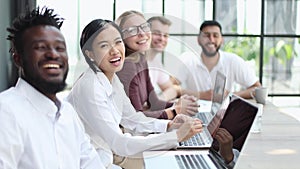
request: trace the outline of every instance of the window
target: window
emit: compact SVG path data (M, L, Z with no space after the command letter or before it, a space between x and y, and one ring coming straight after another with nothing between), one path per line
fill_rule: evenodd
M70 72L67 83L72 84L76 78L75 72L78 68L78 63L82 60L81 52L79 48L79 40L80 34L84 26L93 19L100 18L113 20L126 10L135 10L143 12L147 18L154 15L164 15L172 21L170 32L169 44L165 52L165 63L172 62L173 58L188 50L199 52L200 49L197 43L197 37L199 26L204 20L211 19L216 19L222 24L225 42L222 48L224 50L233 52L247 60L259 77L264 86L269 87L269 96L283 96L287 95L296 96L300 96L300 11L300 5L299 0L282 0L278 1L270 0L168 0L81 0L74 1L70 0L37 0L37 4L41 6L46 5L53 8L66 19L62 29L67 41L69 55L70 57Z

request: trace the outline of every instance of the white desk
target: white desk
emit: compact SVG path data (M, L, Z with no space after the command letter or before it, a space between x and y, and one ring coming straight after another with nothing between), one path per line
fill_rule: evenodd
M249 133L248 137L237 162L234 169L270 169L268 168L277 169L300 169L300 122L293 118L281 112L271 103L267 103L264 107L264 110L262 118L262 129L261 133Z

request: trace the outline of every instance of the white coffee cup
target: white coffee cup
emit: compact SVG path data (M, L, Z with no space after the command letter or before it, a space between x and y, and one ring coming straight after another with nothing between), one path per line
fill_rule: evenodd
M266 101L268 94L268 88L264 87L258 87L256 88L250 93L253 99L255 99L257 103L265 104L266 102Z

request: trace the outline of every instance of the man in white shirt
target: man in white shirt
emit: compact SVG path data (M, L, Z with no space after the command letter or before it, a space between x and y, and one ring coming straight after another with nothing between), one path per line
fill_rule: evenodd
M43 8L38 8L31 11L27 11L26 15L18 17L13 23L12 27L7 29L10 34L7 39L12 41L13 46L11 50L14 61L20 72L20 77L15 87L10 88L0 94L0 158L0 169L7 169L16 168L24 169L105 169L100 159L84 131L84 129L73 107L68 103L57 98L56 93L64 89L66 85L65 81L68 71L68 58L66 47L65 40L60 30L63 20L53 13L53 9Z
M151 48L147 54L147 60L149 68L149 74L151 81L151 82L155 88L156 92L158 92L160 99L167 100L165 101L171 100L180 96L181 96L180 86L173 84L172 80L169 73L165 70L160 59L162 59L157 55L159 55L163 52L166 47L168 43L169 34L169 30L171 23L171 21L166 18L162 16L155 16L148 19L148 22L151 23L151 34L152 32Z
M220 24L216 21L204 21L201 26L198 37L198 43L202 49L200 55L191 52L183 53L180 57L181 61L185 64L185 68L179 69L175 76L181 82L186 85L186 89L193 91L199 91L197 92L189 92L201 99L211 100L212 96L212 92L215 81L217 71L224 73L227 78L226 87L226 92L232 92L234 83L240 84L244 89L235 92L235 94L240 96L244 98L251 98L250 92L256 87L261 86L261 85L256 76L254 70L251 70L245 61L240 57L232 53L230 53L219 50L223 42L222 32L222 28Z
M161 62L157 56L164 51L168 43L169 29L171 25L171 21L166 18L162 16L154 16L150 18L149 17L148 21L151 25L151 31L152 35L151 48L147 56L147 60L149 68L149 73L151 80L152 84L157 84L160 88L165 99L172 99L172 91L175 90L176 96L187 93L192 95L192 93L197 93L189 90L181 90L180 87L172 83L170 76L164 68ZM226 129L220 128L217 133L215 138L219 143L220 153L224 160L226 164L234 165L239 155L238 150L232 148L232 137L230 133ZM187 74L185 78L190 79L194 79ZM182 69L179 71L184 71L187 69ZM192 86L195 81L192 81ZM228 167L231 168L233 167Z

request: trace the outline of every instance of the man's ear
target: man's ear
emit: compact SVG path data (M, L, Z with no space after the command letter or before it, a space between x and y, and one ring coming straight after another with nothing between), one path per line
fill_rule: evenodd
M197 37L197 40L199 46L200 44L200 33Z
M224 42L224 38L222 37L221 43L223 46Z
M14 62L17 67L22 67L23 63L22 62L21 56L16 52L13 52L12 55Z

